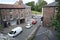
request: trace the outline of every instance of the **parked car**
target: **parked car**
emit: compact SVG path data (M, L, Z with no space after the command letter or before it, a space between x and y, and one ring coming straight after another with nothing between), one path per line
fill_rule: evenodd
M36 24L37 22L38 21L34 20L33 19L32 24Z
M34 16L31 18L36 19L37 19L37 16Z
M18 35L18 34L22 32L22 27L17 27L13 29L7 34L11 37L14 37Z
M32 27L32 24L28 24L25 26L27 29Z

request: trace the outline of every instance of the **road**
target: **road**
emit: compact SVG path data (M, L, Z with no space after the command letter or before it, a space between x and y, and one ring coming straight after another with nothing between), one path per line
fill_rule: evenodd
M26 40L30 34L31 34L34 29L40 25L41 25L41 23L40 19L37 18L36 21L37 19L37 24L32 26L30 29L25 28L25 22L24 24L16 25L21 27L22 27L23 31L23 32L19 34L19 35L15 37L15 40ZM9 32L14 28L17 26L15 25L16 26L12 26L4 29L3 30L2 32L7 34Z
M15 39L16 40L26 40L31 33L32 33L34 29L40 25L41 25L41 21L39 18L35 19L36 21L37 19L37 24L33 25L30 29L28 29L25 27L25 23L23 24L11 26L7 28L5 28L1 31L6 34L12 30L14 28L18 26L22 27L23 31L23 32L16 36Z
M37 24L36 25L32 25L34 26L29 29L25 29L27 28L23 27L23 32L19 35L16 37L14 38L17 40L26 40L27 38L35 28L41 24L41 21L39 19L35 19L37 20Z

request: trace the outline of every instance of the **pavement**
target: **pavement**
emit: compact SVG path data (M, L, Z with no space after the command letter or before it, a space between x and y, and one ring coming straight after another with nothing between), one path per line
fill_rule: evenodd
M34 39L32 40L57 40L57 39L51 30L48 29L44 27L40 27L36 34Z
M12 30L14 28L18 26L22 27L23 28L23 32L17 36L16 35L15 40L26 40L33 30L40 25L41 25L41 23L40 19L35 19L37 20L37 24L32 26L30 29L25 28L26 23L18 25L11 26L7 28L5 28L1 31L6 34Z

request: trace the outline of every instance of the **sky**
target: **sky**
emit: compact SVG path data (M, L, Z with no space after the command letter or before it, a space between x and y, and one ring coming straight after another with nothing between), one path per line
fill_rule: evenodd
M18 0L0 0L0 3L5 4L13 4ZM37 2L37 0L23 0L23 3L27 3L28 2L33 1ZM54 0L45 0L48 4L52 2L54 2Z

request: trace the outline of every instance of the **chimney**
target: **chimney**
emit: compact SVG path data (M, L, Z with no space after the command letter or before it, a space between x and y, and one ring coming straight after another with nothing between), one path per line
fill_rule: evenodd
M19 5L20 4L23 4L23 1L22 0L18 0Z
M23 4L23 1L21 0L16 0L16 3L14 4L21 5Z
M19 2L24 2L21 0L16 0Z

